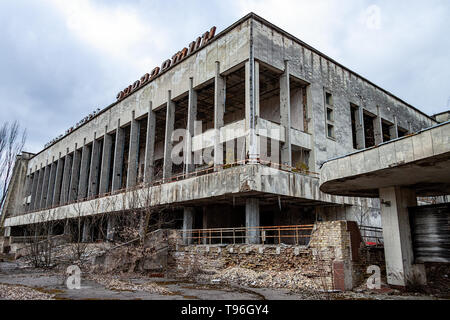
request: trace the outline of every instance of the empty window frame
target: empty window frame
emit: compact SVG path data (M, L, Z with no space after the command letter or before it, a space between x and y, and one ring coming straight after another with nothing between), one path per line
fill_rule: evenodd
M408 134L408 130L404 129L405 128L398 127L398 136L399 138L402 137L406 136Z
M394 125L382 119L381 122L382 130L382 134L383 142L385 142L389 141L393 138L391 134L392 132L392 128Z
M374 116L366 112L363 113L364 128L365 148L369 148L375 146L375 137L374 122L376 118L376 116Z
M351 104L350 105L351 119L352 139L353 148L356 149L360 149L358 148L357 131L357 124L359 121L358 116L359 118L359 107L355 105Z
M325 119L326 133L327 137L331 139L335 139L334 121L335 119L334 112L334 108L333 97L331 93L325 91L325 98L324 96L325 102Z

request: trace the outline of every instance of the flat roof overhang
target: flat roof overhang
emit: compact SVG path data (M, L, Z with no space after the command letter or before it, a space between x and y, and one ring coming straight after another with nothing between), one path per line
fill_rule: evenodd
M379 188L399 186L414 189L418 196L437 196L450 194L450 121L424 130L415 134L393 140L372 148L363 150L338 158L327 161L322 165L320 180L320 190L325 193L343 196L369 197L374 198L379 197Z

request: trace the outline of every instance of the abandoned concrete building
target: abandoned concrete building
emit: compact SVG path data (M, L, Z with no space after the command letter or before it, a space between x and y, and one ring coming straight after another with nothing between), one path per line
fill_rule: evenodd
M323 164L329 160L390 141L438 124L434 119L255 14L249 14L218 34L212 29L173 57L118 94L116 101L36 154L24 153L18 157L2 216L6 237L29 235L26 227L51 221L56 222L50 231L55 235L70 232L70 226L81 221L83 242L114 240L118 216L137 210L147 210L170 217L170 228L184 230L185 244L200 242L193 232L200 229L245 230L241 237L213 237L213 243L278 243L262 228L274 226L312 225L317 221L347 220L374 227L381 227L380 202L377 197L366 198L365 192L328 194L319 190L319 173ZM283 241L299 243L298 238Z

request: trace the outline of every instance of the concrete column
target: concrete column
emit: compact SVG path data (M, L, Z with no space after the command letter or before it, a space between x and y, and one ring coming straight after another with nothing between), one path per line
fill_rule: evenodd
M80 174L78 192L78 199L84 199L87 197L88 193L88 188L89 176L90 166L91 154L92 150L86 145L86 141L84 141L84 144L82 150L81 163Z
M189 136L187 138L185 150L185 172L190 173L195 170L195 166L193 154L192 149L192 144L193 138L195 134L195 122L197 118L197 93L193 87L193 79L191 76L190 80L188 102L188 109L187 126L186 130L187 130Z
M32 180L31 175L27 175L25 179L25 183L24 187L22 191L22 198L26 199L25 200L25 203L23 204L23 208L21 212L22 213L23 213L27 212L29 208L27 205L28 197L31 191Z
M356 139L357 149L364 149L365 147L365 141L364 128L363 115L363 111L362 107L358 107L356 114L355 120L356 124Z
M246 228L259 227L260 225L259 202L259 200L255 198L247 198L246 201L245 211L246 217ZM254 230L250 229L246 233L247 238L246 243L251 244L260 244L260 234L259 230L255 229Z
M58 163L53 160L53 161L50 167L50 174L48 187L46 203L45 206L47 207L51 207L53 202L53 198L55 189L56 176L57 164Z
M373 120L374 127L375 145L379 145L379 144L383 143L382 123L382 120L380 115L379 106L377 106L377 118L376 116Z
M84 221L83 226L82 237L82 241L83 243L87 243L92 242L92 227L91 222L89 218L85 218Z
M286 132L285 137L285 141L281 148L281 163L290 167L292 166L291 138L290 136L291 130L290 107L290 74L289 65L288 61L285 61L285 70L280 79L280 123L282 127L284 127Z
M69 190L69 202L77 200L79 181L80 176L81 154L82 152L79 150L77 150L77 144L75 144L75 149L73 157L73 162L72 169L71 178Z
M394 116L394 126L393 124L390 128L390 136L391 140L393 139L397 139L398 137L398 123L397 118L398 117Z
M245 65L245 129L247 133L246 144L246 157L248 157L250 163L256 163L259 157L258 150L258 146L256 132L257 113L256 109L255 96L255 63L254 59L250 59L250 61L247 61Z
M171 178L172 174L172 161L171 154L173 146L172 141L172 134L174 130L175 114L175 103L171 99L171 90L168 91L168 96L166 114L165 142L164 151L163 179L165 180Z
M208 229L208 207L204 206L202 209L203 210L202 215L202 228L204 229ZM206 238L203 239L203 244L208 244L208 239Z
M101 149L101 141L96 140L96 133L94 133L94 138L92 146L91 159L90 163L89 178L88 193L88 197L96 196L99 192L98 178L100 173L100 159L102 150Z
M115 216L111 215L107 217L107 241L114 241L115 233L115 229L117 221L117 219Z
M61 195L61 191L63 176L63 172L65 165L64 164L63 158L61 158L61 153L57 162L56 174L54 190L53 198L52 202L52 206L56 206L60 203Z
M225 99L225 87L226 83L224 78L220 74L220 62L216 61L215 89L214 104L214 125L215 131L214 154L214 166L216 167L216 171L218 170L217 166L223 165L223 145L220 138L220 130L224 125Z
M139 151L140 129L140 124L135 118L135 113L133 110L132 115L130 133L130 137L128 159L127 187L128 188L134 187L137 183L137 178L139 155Z
M111 167L112 147L112 136L107 133L108 130L106 125L103 143L102 158L100 178L99 193L101 195L109 192L110 185L108 186Z
M152 102L149 103L148 118L147 126L146 143L145 159L144 172L144 183L150 183L153 181L154 167L155 138L156 120L156 115L152 108Z
M67 203L69 200L70 180L71 180L72 164L73 156L69 154L67 149L64 165L63 178L61 191L60 202L61 205Z
M415 192L409 189L397 187L382 188L379 191L381 203L381 217L383 229L383 234L387 277L387 281L389 285L407 286L409 279L416 277L422 284L426 284L426 276L423 266L413 264L414 260L410 224L409 220L408 207L417 206L417 201Z
M184 208L183 217L183 244L188 245L192 244L192 234L189 232L185 232L188 230L192 230L193 228L195 212L195 209L190 207L186 207Z
M112 187L112 191L116 191L122 189L122 173L124 157L124 129L120 127L120 118L118 121L116 132L116 138L114 156L113 168Z
M38 186L39 178L40 171L36 170L35 171L33 175L33 179L31 193L30 211L32 211L35 209L36 197L37 196L36 194Z
M47 164L44 170L44 175L42 185L41 193L41 197L39 207L41 209L45 207L46 205L46 201L47 197L49 180L51 167L48 165L48 161L47 160Z

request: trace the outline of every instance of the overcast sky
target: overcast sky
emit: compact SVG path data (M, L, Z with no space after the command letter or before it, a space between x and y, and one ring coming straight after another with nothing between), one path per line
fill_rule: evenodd
M430 115L450 109L450 36L450 1L344 1L252 0L242 1L166 0L162 1L138 0L127 1L111 0L16 0L12 1L0 0L0 122L17 119L28 131L27 151L39 152L44 144L60 134L96 108L103 108L115 101L116 93L166 59L214 25L221 31L248 13L252 11L299 38L346 66Z

